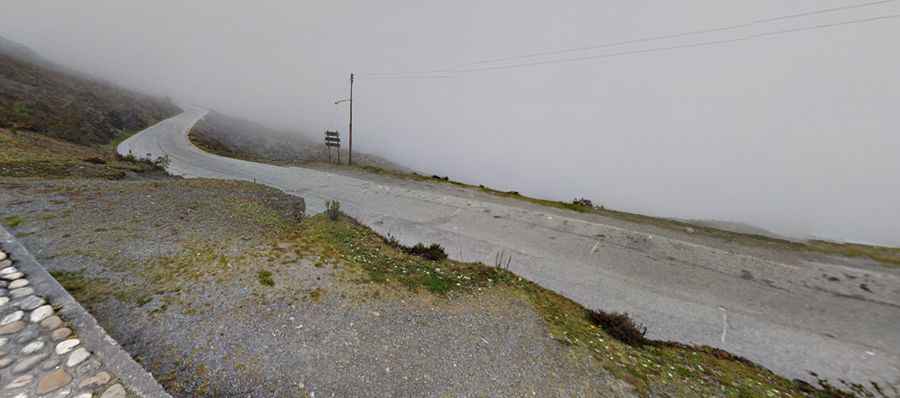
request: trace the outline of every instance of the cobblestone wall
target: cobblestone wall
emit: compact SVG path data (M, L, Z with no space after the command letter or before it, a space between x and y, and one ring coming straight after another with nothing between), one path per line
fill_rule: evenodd
M149 398L170 397L152 377L100 327L92 316L65 291L9 232L0 227L0 397L23 398L29 397L118 398L133 396Z

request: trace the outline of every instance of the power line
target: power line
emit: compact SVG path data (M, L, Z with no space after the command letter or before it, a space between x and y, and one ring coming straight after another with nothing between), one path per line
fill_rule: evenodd
M823 29L846 25L857 24L900 18L900 14L893 14L882 16L825 24L760 33L729 39L710 41L688 44L637 50L626 51L588 56L541 61L516 64L451 70L446 73L467 73L518 68L542 65L578 62L591 60L649 53L710 46L746 41L766 37L778 36L793 33ZM416 78L416 76L404 76L408 78Z
M447 75L424 75L418 76L380 76L362 77L362 79L367 80L383 80L406 79L448 79L453 78L453 76Z
M520 59L525 59L545 56L565 54L575 52L589 51L604 48L663 40L712 33L735 30L761 24L803 17L880 5L897 1L898 0L881 0L872 2L822 9L755 20L744 23L714 28L697 30L679 33L647 37L623 41L613 42L589 46L547 51L518 55L487 59L459 65L452 67L427 71L411 72L386 72L365 74L369 76L422 75L426 74L449 73L457 72L459 67L480 65Z

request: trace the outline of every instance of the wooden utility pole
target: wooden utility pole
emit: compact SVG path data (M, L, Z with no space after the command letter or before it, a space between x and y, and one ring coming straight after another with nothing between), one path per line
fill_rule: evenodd
M350 97L348 98L342 99L334 102L335 105L345 102L349 102L350 106L349 113L349 137L348 160L348 165L352 165L352 151L353 135L352 131L353 127L353 93L354 75L352 72L350 75Z
M353 91L354 75L352 72L350 75L350 87L349 110L349 136L348 159L348 165L352 165L352 156L353 134Z

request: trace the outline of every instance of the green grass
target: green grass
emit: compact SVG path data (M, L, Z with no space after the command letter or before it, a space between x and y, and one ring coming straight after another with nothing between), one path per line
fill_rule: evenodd
M114 297L121 302L134 304L142 306L152 301L152 294L141 286L126 286L119 284L114 284L105 278L87 276L84 270L78 271L51 271L50 274L78 301L86 306L91 307L106 300L110 297Z
M14 132L0 128L0 145L7 150L0 151L0 175L12 177L86 178L120 179L125 177L127 172L139 173L157 171L158 167L151 162L131 161L118 158L110 147L102 146L87 146L75 144L28 131Z
M15 228L23 224L24 222L24 218L23 220L20 216L14 215L13 216L9 216L4 218L2 223L11 228Z
M84 270L79 271L51 271L50 274L74 297L81 303L89 307L104 301L115 292L108 280L101 278L90 278L86 276Z
M271 287L275 286L275 282L273 278L273 274L267 270L262 270L258 272L257 276L259 283L265 286Z
M328 258L334 259L338 258L361 266L369 281L397 283L413 291L423 290L443 295L454 291L493 285L491 278L498 278L494 269L477 264L460 264L445 260L435 261L409 254L391 245L368 229L343 216L336 222L332 222L322 214L303 221L299 235L294 237L301 248Z
M719 350L707 347L693 347L676 344L661 343L635 347L622 343L591 322L584 307L566 298L504 270L475 263L462 263L450 260L430 261L403 252L369 229L344 216L336 222L329 221L323 214L305 220L290 238L296 242L299 249L343 264L350 275L360 275L356 282L401 287L417 294L433 294L439 297L472 293L479 289L492 289L528 301L545 322L553 338L581 355L589 355L601 366L612 374L634 386L642 396L656 395L663 390L670 396L787 397L854 397L837 390L815 389L810 392L802 392L803 385L783 378L763 368Z
M292 224L291 220L284 217L277 211L263 203L255 201L239 198L229 197L223 200L230 213L239 218L246 219L254 223L272 231L273 233L282 232L288 229Z

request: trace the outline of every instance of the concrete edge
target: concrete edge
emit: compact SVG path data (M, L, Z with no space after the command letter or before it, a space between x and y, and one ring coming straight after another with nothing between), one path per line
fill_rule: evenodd
M95 318L68 293L11 233L0 225L0 247L7 252L17 268L25 274L37 293L56 309L60 317L71 325L83 345L95 355L107 370L115 374L126 389L141 398L172 398L158 382L119 345L98 323Z

